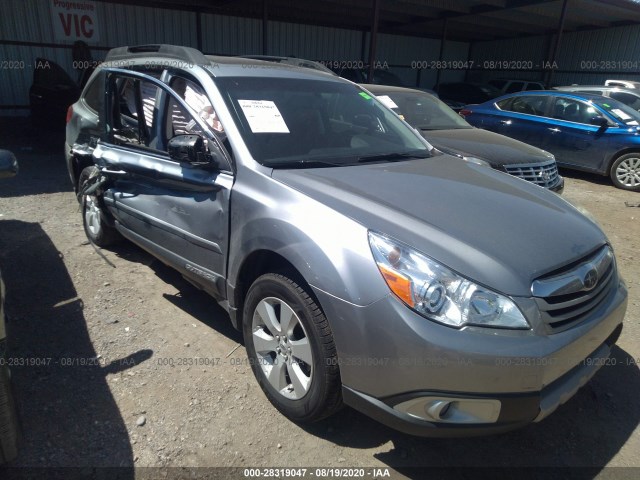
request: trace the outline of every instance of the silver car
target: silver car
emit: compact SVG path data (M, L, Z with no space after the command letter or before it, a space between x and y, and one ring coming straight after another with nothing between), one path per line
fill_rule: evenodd
M68 113L66 149L69 172L82 205L85 231L92 242L103 247L123 237L151 252L215 298L227 311L233 325L244 333L245 345L256 379L275 408L296 422L324 419L345 404L399 430L418 435L464 435L502 431L543 419L575 393L606 360L622 328L628 294L617 270L612 248L600 228L557 195L477 162L440 154L393 112L360 87L336 76L257 60L206 56L195 50L163 45L113 49Z

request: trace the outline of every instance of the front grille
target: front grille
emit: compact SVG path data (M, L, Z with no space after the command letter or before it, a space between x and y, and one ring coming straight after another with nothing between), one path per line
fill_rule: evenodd
M547 162L531 164L521 164L505 165L506 172L512 175L531 182L535 184L546 188L550 188L554 186L558 183L558 170L555 160L551 160Z
M566 330L579 323L601 304L614 287L617 276L613 254L609 246L605 246L593 254L563 270L543 277L533 282L532 291L535 300L540 310L542 319L553 333Z

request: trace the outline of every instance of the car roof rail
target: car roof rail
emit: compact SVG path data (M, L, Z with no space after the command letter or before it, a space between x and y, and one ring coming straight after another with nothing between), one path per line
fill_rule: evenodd
M212 63L198 50L190 47L161 44L148 44L150 45L127 46L119 47L109 50L105 59L105 62L154 56L182 60L191 64L206 65Z

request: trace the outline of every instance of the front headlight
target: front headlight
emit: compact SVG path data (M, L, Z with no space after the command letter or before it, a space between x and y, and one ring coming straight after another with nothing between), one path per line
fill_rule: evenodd
M440 264L416 251L396 241L376 233L369 232L369 241L374 258L383 277L393 293L411 308L427 318L452 327L459 328L468 325L499 328L520 329L529 329L530 326L516 305L510 299L466 279Z

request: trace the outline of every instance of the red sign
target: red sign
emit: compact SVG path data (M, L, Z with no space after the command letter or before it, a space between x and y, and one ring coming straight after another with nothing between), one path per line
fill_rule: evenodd
M58 41L71 42L81 40L90 43L95 43L99 41L99 31L97 19L97 8L95 2L87 0L50 0L51 4L51 14L55 39Z

